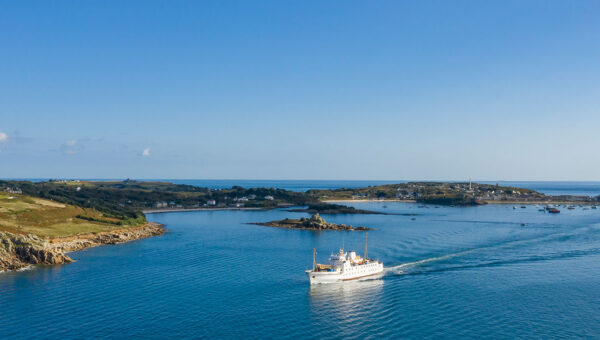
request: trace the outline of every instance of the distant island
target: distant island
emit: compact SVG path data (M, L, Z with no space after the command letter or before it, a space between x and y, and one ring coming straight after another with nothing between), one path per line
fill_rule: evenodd
M260 223L249 223L252 224L271 227L295 229L312 230L316 230L320 231L325 230L331 230L346 231L351 230L364 231L371 230L370 228L359 226L355 227L350 225L330 223L326 222L317 212L311 218L291 219L286 218L286 219L275 221Z
M378 201L416 202L426 204L454 206L470 206L488 204L581 204L598 205L600 201L600 196L546 195L533 190L524 188L503 186L496 184L486 184L466 182L410 182L404 183L374 186L363 188L345 188L330 190L310 190L305 193L321 202L330 203Z

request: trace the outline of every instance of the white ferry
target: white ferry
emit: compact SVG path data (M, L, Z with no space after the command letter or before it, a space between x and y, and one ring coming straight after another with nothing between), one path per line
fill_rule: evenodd
M367 244L365 240L365 254L363 259L354 251L345 252L342 247L339 253L331 255L328 265L316 263L316 250L313 248L313 266L312 270L305 270L309 278L310 284L331 283L341 282L371 277L379 275L383 273L383 263L379 261L367 258Z

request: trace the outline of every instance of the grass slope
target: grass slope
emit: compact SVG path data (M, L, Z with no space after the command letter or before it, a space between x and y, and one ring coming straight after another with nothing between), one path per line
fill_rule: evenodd
M24 195L0 193L0 230L18 234L32 234L42 237L57 237L72 236L80 234L108 231L123 227L118 219L110 218L93 209L89 209Z

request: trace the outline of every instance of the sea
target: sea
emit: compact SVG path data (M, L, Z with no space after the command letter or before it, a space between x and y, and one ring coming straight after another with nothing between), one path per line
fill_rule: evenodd
M287 218L309 217L308 214L280 209L264 211L236 210L198 211L149 214L147 219L166 225L165 235L122 244L98 247L71 253L74 263L54 266L37 266L23 271L0 273L0 339L75 339L168 339L172 338L261 339L283 338L296 339L510 339L519 338L548 339L600 339L600 210L577 206L573 211L560 207L561 214L547 214L535 206L490 205L473 207L448 207L397 202L366 202L349 204L356 207L388 213L384 215L323 215L326 221L371 227L368 236L369 256L381 260L386 268L382 278L337 284L310 286L304 271L312 266L313 247L317 252L317 260L323 262L341 247L363 252L365 233L354 231L311 231L280 229L247 224ZM193 185L224 187L232 185L280 187L295 190L373 185L378 183L286 181L245 182L187 181ZM599 183L527 182L542 192L587 194L594 195L599 190Z

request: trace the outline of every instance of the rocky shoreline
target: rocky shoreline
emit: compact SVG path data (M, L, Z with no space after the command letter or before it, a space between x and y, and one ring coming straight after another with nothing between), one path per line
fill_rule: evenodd
M25 235L15 234L7 232L0 232L0 271L11 270L17 270L31 265L42 264L48 265L74 262L66 253L71 251L75 251L97 246L109 244L116 244L159 235L164 234L164 226L156 223L147 223L141 226L125 228L105 232L79 235L68 237L49 239L43 239L31 234Z

